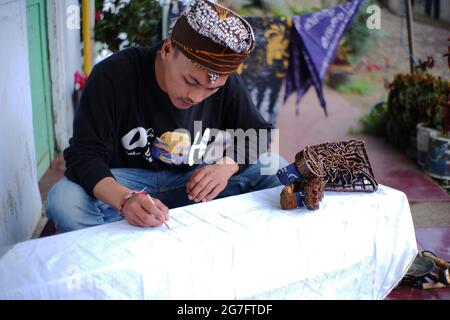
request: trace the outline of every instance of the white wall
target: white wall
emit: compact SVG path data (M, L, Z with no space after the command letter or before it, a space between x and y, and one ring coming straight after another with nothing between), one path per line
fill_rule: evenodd
M80 31L79 26L75 26L78 21L73 17L79 9L78 0L47 0L47 9L49 44L50 73L52 88L52 96L53 114L55 129L55 137L58 150L64 150L68 145L68 141L72 134L72 126L74 114L72 100L72 94L74 87L74 75L76 71L82 72L82 61Z
M26 12L25 0L0 0L0 143L0 246L16 243L30 238L41 214L41 201L38 188L33 132L31 94L28 55Z

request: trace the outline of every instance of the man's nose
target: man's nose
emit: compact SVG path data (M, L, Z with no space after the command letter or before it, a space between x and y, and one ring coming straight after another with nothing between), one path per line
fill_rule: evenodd
M188 98L193 104L197 104L204 100L206 98L202 89L192 89L192 90L188 92Z

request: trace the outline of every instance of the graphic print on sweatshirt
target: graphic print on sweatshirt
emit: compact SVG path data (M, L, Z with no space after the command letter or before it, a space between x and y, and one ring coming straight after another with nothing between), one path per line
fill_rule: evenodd
M153 127L148 130L142 127L138 127L133 129L121 138L121 143L125 150L125 154L129 156L142 156L147 162L152 163L154 160L151 151L151 147L155 138Z
M147 129L141 127L133 129L123 136L121 140L122 146L124 147L126 155L131 156L142 156L147 162L152 163L156 159L170 165L180 165L186 162L191 146L190 137L188 134L177 132L167 132L161 135L161 137L155 137L153 128Z
M185 164L192 165L204 162L207 163L213 163L223 157L225 149L231 145L232 138L230 134L224 131L207 128L203 133L200 126L196 132L192 144L191 137L187 130L180 129L176 131L167 131L159 137L155 137L153 128L147 129L142 127L138 127L133 129L121 138L121 142L127 156L142 156L147 162L151 163L156 159L166 164L174 166L179 166Z

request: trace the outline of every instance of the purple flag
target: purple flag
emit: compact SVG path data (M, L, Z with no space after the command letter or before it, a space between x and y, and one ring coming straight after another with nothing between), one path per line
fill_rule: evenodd
M354 17L360 6L365 0L354 0L336 7L327 9L314 13L293 17L293 25L291 33L290 56L290 61L286 79L286 88L285 101L294 91L297 92L297 106L303 96L312 85L314 86L322 107L327 115L326 104L322 89L323 83L329 68L335 57L338 46L342 37L348 29Z

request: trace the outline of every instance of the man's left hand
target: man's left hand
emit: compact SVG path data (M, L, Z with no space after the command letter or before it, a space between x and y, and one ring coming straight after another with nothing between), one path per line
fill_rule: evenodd
M207 165L194 171L187 184L187 191L189 199L198 202L204 202L212 200L216 197L226 188L228 181L235 173L239 171L239 167L230 157L226 157L211 165Z

